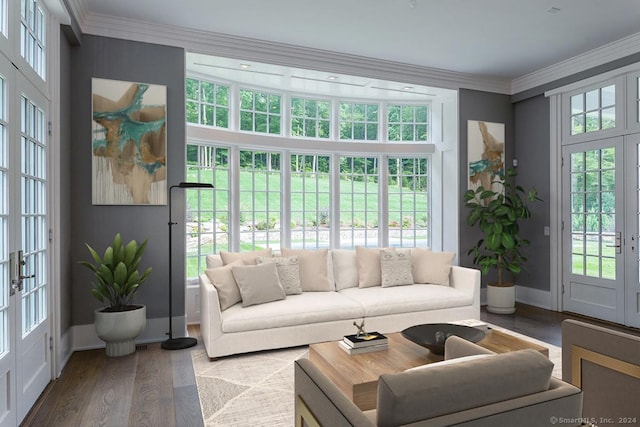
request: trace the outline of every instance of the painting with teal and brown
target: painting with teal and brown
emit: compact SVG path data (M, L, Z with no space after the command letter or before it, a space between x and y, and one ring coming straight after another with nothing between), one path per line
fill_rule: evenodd
M167 198L166 165L166 86L93 78L92 83L92 167L93 173L92 192L93 204L102 205L165 205Z

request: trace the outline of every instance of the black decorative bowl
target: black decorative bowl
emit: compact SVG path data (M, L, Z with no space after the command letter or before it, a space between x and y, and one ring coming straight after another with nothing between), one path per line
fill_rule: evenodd
M413 326L406 329L401 332L405 338L419 345L427 348L433 353L439 355L444 354L444 345L446 340L449 336L454 335L475 343L484 338L485 332L479 329L467 326L444 323L434 323L432 324L425 324Z

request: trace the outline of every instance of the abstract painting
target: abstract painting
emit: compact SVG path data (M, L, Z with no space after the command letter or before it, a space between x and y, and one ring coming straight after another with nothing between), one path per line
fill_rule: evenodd
M166 86L92 78L92 199L94 205L166 205L167 195L166 166Z
M495 123L480 121L468 120L468 154L469 174L468 189L474 190L481 186L486 189L491 189L495 191L500 191L500 189L495 187L502 185L494 182L498 175L504 172L504 155L505 125L500 123Z

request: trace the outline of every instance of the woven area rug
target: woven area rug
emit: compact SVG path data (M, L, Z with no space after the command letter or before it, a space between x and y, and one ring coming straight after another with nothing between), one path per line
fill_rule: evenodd
M210 427L289 427L294 425L294 396L293 363L296 359L307 356L308 350L306 346L291 349L268 351L228 357L211 362L203 349L191 351L199 398L205 426ZM561 348L491 324L491 328L510 334L549 348L549 358L555 364L553 375L561 378Z

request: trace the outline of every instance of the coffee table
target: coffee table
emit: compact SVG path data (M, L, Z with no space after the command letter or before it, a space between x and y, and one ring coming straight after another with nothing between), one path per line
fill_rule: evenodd
M309 359L349 398L362 410L375 409L377 402L377 386L378 378L384 374L398 373L410 368L443 360L441 356L432 354L429 350L414 343L405 338L399 333L386 334L388 338L388 349L374 352L355 355L350 355L340 348L337 341L313 344L309 346ZM492 330L477 344L497 353L501 353L524 349L535 349L548 357L548 349L539 345L499 331Z

